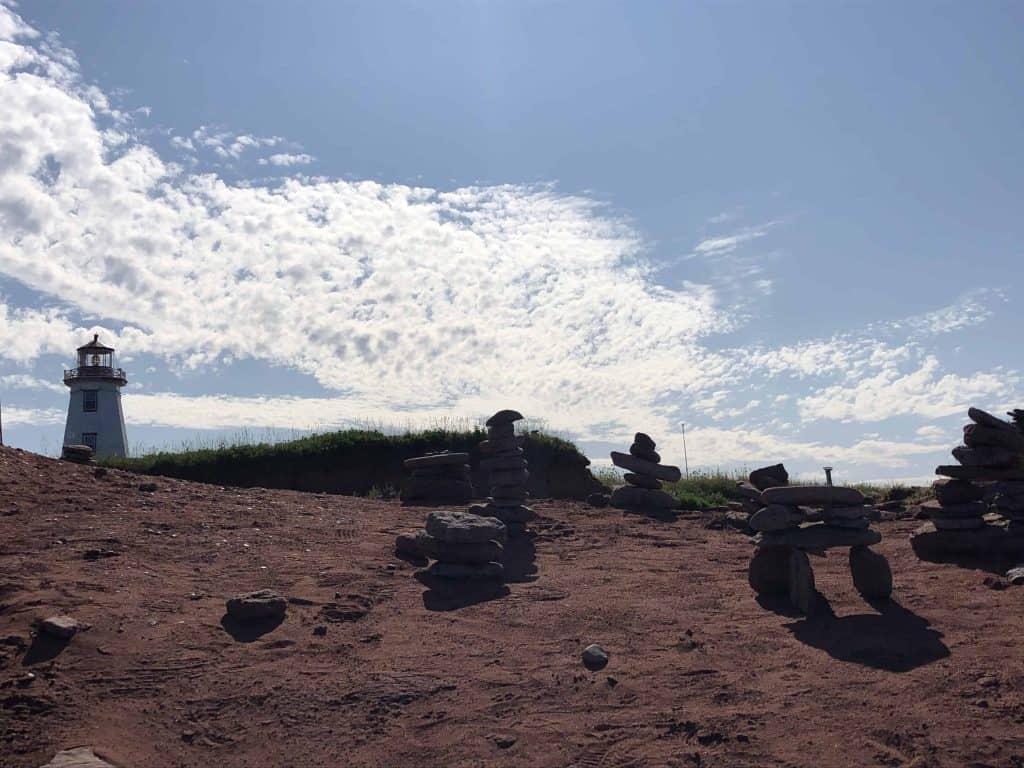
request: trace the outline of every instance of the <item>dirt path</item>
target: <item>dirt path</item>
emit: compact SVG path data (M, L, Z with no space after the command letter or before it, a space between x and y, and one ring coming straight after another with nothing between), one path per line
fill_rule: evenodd
M990 590L983 572L917 561L906 540L915 523L880 524L896 581L895 601L879 610L863 602L851 585L843 552L814 560L817 580L836 614L809 621L756 601L744 576L751 547L739 533L704 529L699 518L663 523L577 504L539 502L538 537L509 555L513 580L505 589L439 594L413 578L414 568L391 555L395 533L419 526L426 511L366 499L250 489L239 491L158 478L155 493L137 489L147 479L114 472L97 479L92 470L0 448L0 767L41 766L59 749L84 744L125 768L185 766L579 766L583 768L666 766L1024 766L1024 653L1021 649L1023 589ZM227 595L266 586L292 599L285 622L261 635L221 624ZM32 621L63 611L92 626L62 648L32 640ZM579 651L597 641L612 654L608 668L595 674L581 667Z

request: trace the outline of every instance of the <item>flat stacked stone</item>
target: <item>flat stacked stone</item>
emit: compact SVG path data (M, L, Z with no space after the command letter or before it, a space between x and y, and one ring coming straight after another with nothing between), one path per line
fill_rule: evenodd
M425 530L414 535L417 549L422 556L435 560L424 572L429 576L446 579L463 580L500 580L503 576L503 547L507 537L506 527L499 519L458 511L433 511L427 517ZM407 541L402 548L409 547Z
M783 530L800 524L803 520L802 510L796 507L787 508L785 513L774 505L770 512L766 512L767 506L762 497L763 491L769 488L788 485L788 474L782 464L774 465L753 470L746 481L737 482L737 491L742 498L741 511L748 516L748 526L759 532L765 532L775 530ZM756 526L753 522L757 517Z
M681 478L681 473L678 467L660 464L661 458L656 450L656 442L646 434L637 432L628 454L612 451L610 455L614 465L625 470L624 478L627 485L614 489L610 498L611 505L623 509L652 510L668 510L678 508L678 501L662 489L662 481L675 482Z
M513 537L525 534L528 523L536 518L534 510L525 504L528 497L527 484L529 477L528 465L522 446L522 439L515 435L515 423L525 418L519 412L507 409L496 413L486 421L487 439L479 445L483 456L479 466L489 474L490 492L486 504L472 505L469 512L498 519L505 525L508 535Z
M807 552L820 553L828 548L846 547L850 549L849 563L855 587L867 599L886 599L893 589L891 572L887 559L867 548L881 541L881 535L870 528L869 515L872 507L866 505L864 496L857 489L829 486L782 486L766 488L759 493L765 506L750 519L750 527L759 532L751 540L757 547L747 574L752 588L760 595L785 595L805 615L813 614L820 602Z
M424 504L439 503L467 503L472 499L474 492L471 479L470 457L468 453L446 451L408 459L402 465L412 473L402 484L401 497L403 502Z

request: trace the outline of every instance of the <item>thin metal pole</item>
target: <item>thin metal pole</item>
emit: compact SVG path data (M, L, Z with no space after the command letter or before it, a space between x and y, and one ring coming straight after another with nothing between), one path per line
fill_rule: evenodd
M685 422L680 423L682 433L682 437L684 456L684 464L685 468L686 478L689 479L688 458L687 453L685 433Z

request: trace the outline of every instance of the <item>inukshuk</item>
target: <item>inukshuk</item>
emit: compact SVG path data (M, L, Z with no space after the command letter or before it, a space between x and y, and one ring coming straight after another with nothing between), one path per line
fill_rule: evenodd
M820 600L807 552L821 553L828 548L849 547L849 563L855 587L867 599L888 599L892 590L891 570L886 559L868 548L881 541L881 535L869 527L868 515L870 511L862 494L854 488L826 486L782 486L763 489L760 494L764 508L750 518L750 527L759 532L751 539L757 547L749 567L749 581L753 589L760 595L786 595L795 606L806 615L814 614Z
M971 422L963 427L963 444L953 449L952 454L959 464L938 466L935 474L942 476L932 484L935 499L921 504L921 510L931 521L912 535L914 550L922 557L958 553L983 555L1024 551L1024 412L1015 409L1008 414L1014 419L1010 423L978 408L969 408L968 413ZM1002 517L1003 521L989 514L993 512Z
M535 511L524 503L528 497L527 484L529 474L521 439L515 435L515 423L525 418L518 412L513 410L501 410L487 420L488 438L479 445L483 457L480 462L480 468L489 474L490 494L486 504L477 504L470 507L469 512L496 518L505 524L509 537L525 535L527 524L536 518Z
M506 540L506 530L503 523L496 519L459 511L441 511L433 511L427 516L425 530L412 534L401 534L396 541L396 551L426 557L435 561L424 572L429 576L446 579L471 580L490 580L501 579L503 575L503 545Z
M411 476L402 483L401 500L408 504L455 503L468 503L472 498L474 493L471 478L468 453L450 453L446 451L405 460L402 465L411 472Z
M655 449L657 444L646 433L637 432L628 454L612 451L610 455L614 465L625 470L624 479L627 485L617 488L611 493L610 503L614 506L623 509L646 511L663 511L678 508L678 501L662 489L661 481L674 482L680 480L681 474L678 467L660 464L661 458Z

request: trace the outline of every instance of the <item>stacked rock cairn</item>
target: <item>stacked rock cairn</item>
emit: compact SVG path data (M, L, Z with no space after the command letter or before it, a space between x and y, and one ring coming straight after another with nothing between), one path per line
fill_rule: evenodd
M487 439L480 443L480 450L484 457L480 462L480 467L489 474L490 494L486 504L472 505L469 512L495 518L504 523L509 537L521 536L527 532L527 524L536 518L534 510L525 504L528 497L527 482L529 478L528 465L522 445L522 438L515 436L515 423L525 418L518 412L513 410L500 410L486 421Z
M662 481L677 482L682 477L678 467L660 464L661 458L656 449L656 442L644 432L636 433L628 454L612 451L610 455L614 465L625 470L624 479L627 485L617 488L611 493L610 504L620 509L655 511L671 510L678 507L678 501L662 489Z
M454 504L468 503L474 494L469 463L470 458L468 453L443 451L405 460L403 464L405 468L411 471L411 476L402 483L401 500L409 504L429 504L433 503Z
M758 489L751 483L743 492L764 507L750 518L749 525L758 533L751 539L757 548L749 566L749 583L759 595L787 595L793 605L806 615L814 614L820 599L807 551L819 553L829 548L848 547L850 568L855 588L867 599L886 599L892 594L892 579L890 567L885 557L870 550L870 546L881 541L881 534L870 529L869 516L872 508L866 505L864 496L857 489L831 486L781 486ZM755 491L760 493L760 499L752 498Z
M969 408L968 413L971 422L963 427L963 445L953 448L952 453L959 464L938 466L935 474L942 476L932 484L935 500L921 504L921 511L928 516L935 530L949 540L960 539L964 544L995 545L1001 539L1023 537L1019 540L1024 545L1024 411L1018 409L1007 413L1013 421L1006 421L978 408ZM996 519L991 526L985 517L993 511L1007 521L1004 528ZM930 533L926 527L915 533L915 537Z
M427 516L425 530L412 534L400 534L396 540L396 553L435 560L423 573L431 577L456 580L500 580L503 576L503 548L507 534L504 524L496 518L477 515L466 512L441 510L432 512Z

